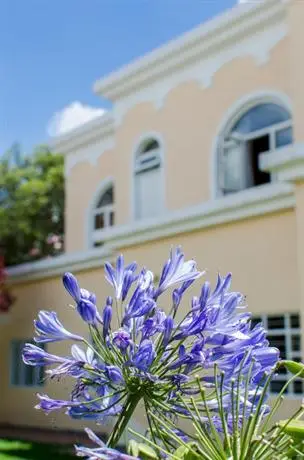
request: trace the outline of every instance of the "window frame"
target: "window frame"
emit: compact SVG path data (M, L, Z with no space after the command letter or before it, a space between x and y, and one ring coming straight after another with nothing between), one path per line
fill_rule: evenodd
M95 196L93 201L93 205L90 211L89 220L90 218L90 228L91 230L89 236L89 246L95 248L102 245L102 235L107 232L115 226L115 188L113 180L107 180L98 191ZM103 197L112 187L113 200L111 204L109 204L97 207L97 204L101 201ZM101 228L96 228L95 225L96 217L102 214L104 215L104 226ZM113 213L113 223L111 226L111 216Z
M164 165L164 144L162 139L158 133L145 133L138 141L134 149L132 169L132 182L133 186L132 195L132 222L142 222L151 219L156 219L164 215L165 209L165 188ZM137 203L138 202L136 178L152 170L158 170L160 178L162 201L160 207L160 211L158 215L149 217L148 216L142 217L139 214ZM157 147L152 149L144 149L152 142L157 142Z
M249 133L245 134L230 131L224 138L220 141L218 166L218 177L217 181L220 194L224 196L231 193L238 193L250 188L256 187L258 185L250 186L246 186L246 187L234 192L227 192L224 182L223 177L225 177L225 170L223 170L225 166L225 150L227 146L234 138L246 144L248 142L259 138L265 136L269 136L269 149L263 153L271 153L284 147L276 147L276 137L277 133L284 129L293 128L293 122L291 118L290 119ZM276 181L276 174L271 172L270 177L270 183Z
M45 384L44 379L40 377L41 371L44 375L44 368L40 366L29 366L33 368L33 379L32 383L26 383L26 375L25 371L28 365L25 364L22 359L22 355L21 351L26 343L33 343L33 339L21 339L15 338L10 341L9 366L9 382L11 387L18 388L35 388L33 387L42 388ZM19 346L19 353L20 353L18 357L14 356L14 347L17 343ZM18 381L14 381L14 370L17 368L13 366L18 366ZM40 347L46 350L46 344L39 344Z
M226 196L222 191L221 183L219 174L223 160L223 150L222 152L223 141L227 138L227 134L231 132L238 120L243 116L252 108L257 105L267 103L273 103L281 106L290 113L290 120L293 127L293 106L291 98L284 92L275 90L270 87L248 93L243 95L232 103L227 109L227 110L219 124L218 128L213 138L212 145L212 160L210 163L210 184L209 182L211 199L217 199ZM239 193L245 192L245 190L241 190Z
M302 340L301 325L297 328L291 327L291 316L295 315L299 317L299 321L301 322L301 312L289 312L287 313L271 313L267 314L263 313L255 316L253 314L253 319L260 319L263 325L267 332L267 336L284 336L285 338L286 355L285 360L292 360L296 358L302 359L302 353L303 345ZM284 318L284 328L268 329L268 318L272 317L280 317ZM292 351L292 335L300 335L300 351ZM286 392L284 396L295 398L303 398L303 394L295 393L293 389L293 385L289 385ZM286 371L286 375L279 374L277 381L281 381L285 380L287 382L292 375ZM273 396L278 395L279 392L269 392Z

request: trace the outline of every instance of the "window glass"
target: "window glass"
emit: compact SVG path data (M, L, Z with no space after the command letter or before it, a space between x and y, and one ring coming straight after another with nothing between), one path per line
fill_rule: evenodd
M299 331L300 319L300 314L284 314L282 315L263 315L253 318L252 323L262 322L268 332L267 337L271 346L278 348L282 359L293 360L299 362L301 361L301 336ZM271 392L275 393L279 393L290 377L290 376L286 368L280 367L271 384ZM288 387L285 393L292 394L299 394L303 392L303 383L300 379L294 381L293 384Z
M219 158L218 167L218 185L222 194L226 194L238 192L254 186L259 186L271 182L271 174L260 169L260 156L265 153L287 145L293 143L293 135L292 122L290 114L285 108L273 103L263 103L252 107L243 115L238 120L231 129L225 133L218 151Z
M288 145L292 144L293 140L293 138L292 127L288 127L277 131L275 134L275 142L276 148L279 148Z
M114 225L114 189L111 185L107 190L103 192L97 204L94 215L94 230L100 230Z
M159 149L160 147L159 143L154 139L150 139L142 144L142 146L138 152L135 163L135 175L134 179L135 183L134 197L135 209L135 219L142 219L155 217L161 214L163 209L163 199L164 201L161 172L161 162Z
M22 352L24 347L26 343L32 343L32 340L13 340L11 343L11 355L10 368L11 384L15 386L42 386L44 383L44 368L40 367L30 366L23 363L22 356ZM40 348L44 349L46 348L45 344L39 344Z
M264 103L255 106L248 110L233 127L232 132L236 131L243 134L246 134L289 120L290 116L289 112L282 107L276 104L270 103Z

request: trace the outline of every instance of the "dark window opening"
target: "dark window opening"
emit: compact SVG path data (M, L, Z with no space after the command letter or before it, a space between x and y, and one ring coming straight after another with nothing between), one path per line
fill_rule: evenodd
M286 384L286 381L274 380L270 383L270 391L273 393L280 393L280 392ZM285 388L284 393L287 393L287 388Z
M105 244L102 242L94 242L94 246L95 248L103 246Z
M98 208L112 204L114 201L114 191L112 185L108 190L103 193L96 207L97 208Z
M101 229L105 227L104 216L104 214L102 213L95 216L95 229Z
M157 140L152 139L148 141L142 150L141 154L142 153L145 153L159 148L159 144Z
M249 156L252 169L253 185L256 186L268 183L271 181L271 177L269 173L259 170L259 160L260 154L269 151L270 146L269 143L269 134L261 137L254 139L248 142Z

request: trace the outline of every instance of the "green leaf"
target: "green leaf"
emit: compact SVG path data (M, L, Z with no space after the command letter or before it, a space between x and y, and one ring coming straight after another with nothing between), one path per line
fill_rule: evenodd
M133 439L129 441L127 451L129 455L136 457L138 457L139 453L139 448L138 443L134 440Z
M186 454L189 452L189 448L185 446L181 445L183 446L181 446L174 452L174 456L181 459L184 459Z
M48 147L39 146L31 155L23 156L18 145L14 145L5 155L0 156L0 243L7 266L13 265L43 257L55 255L59 251L46 241L49 235L63 235L64 229L64 156L50 152ZM39 254L33 255L32 250L39 248ZM54 220L54 208L58 217Z
M192 446L192 448L195 447L195 443L191 443L187 446L183 446L185 445L180 446L173 454L174 456L183 460L196 460L197 458L194 454L190 449Z
M156 460L158 459L158 455L157 454L151 447L147 445L142 443L138 443L137 445L138 451L137 457L138 456L143 460Z
M304 378L304 364L302 363L295 362L290 360L280 361L280 365L284 365L290 373L295 374L293 375L299 374L299 377Z
M286 421L281 421L280 420L279 425L283 430L286 434L295 438L304 440L304 420L294 420L290 421L287 425L288 420L284 420Z

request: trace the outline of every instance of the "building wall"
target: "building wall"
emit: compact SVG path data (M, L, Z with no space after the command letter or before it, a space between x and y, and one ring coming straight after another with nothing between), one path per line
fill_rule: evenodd
M269 61L260 66L252 57L243 57L227 63L216 73L211 87L206 88L191 80L171 90L165 99L162 107L158 109L150 102L142 102L130 109L116 131L113 151L104 152L93 166L88 162L78 163L69 173L66 185L67 202L66 207L66 250L70 252L85 250L87 243L87 227L88 211L95 193L101 183L109 177L113 178L115 186L115 208L117 225L125 224L132 221L133 179L134 150L139 141L145 134L158 133L163 141L163 150L165 173L165 207L168 212L205 202L211 198L213 176L212 175L213 149L220 126L227 113L236 102L245 97L259 92L279 92L289 97L290 91L289 69L287 65L289 40L287 36L272 49Z
M214 284L218 271L223 274L232 271L233 275L232 289L245 293L252 314L298 312L299 298L295 217L294 212L286 212L248 220L203 231L199 231L162 240L140 246L120 248L128 262L135 260L142 266L148 266L159 276L162 264L166 261L170 247L181 244L188 258L195 257L200 268L208 270L205 277ZM59 399L66 399L72 384L65 379L55 382L47 382L43 388L22 388L12 387L9 383L9 347L12 339L32 338L33 332L33 320L40 309L53 310L57 311L60 319L67 329L75 333L86 334L86 329L75 311L68 306L71 300L64 290L59 277L42 281L25 283L15 286L14 290L17 300L12 312L9 325L0 325L0 344L3 358L0 362L1 385L2 383L0 422L55 428L80 428L84 423L73 422L64 414L54 413L47 416L40 411L34 410L34 406L37 400L35 392L46 393ZM110 287L104 282L102 269L96 269L76 274L82 286L97 293L99 308L103 307L106 296L111 293ZM49 344L48 351L63 355L68 354L70 343ZM166 296L160 304L163 309L170 308L170 297ZM194 289L191 294L199 293L199 281ZM189 306L181 305L181 312ZM289 407L294 407L297 403L293 401ZM143 417L139 413L138 420ZM110 427L101 427L106 430Z

